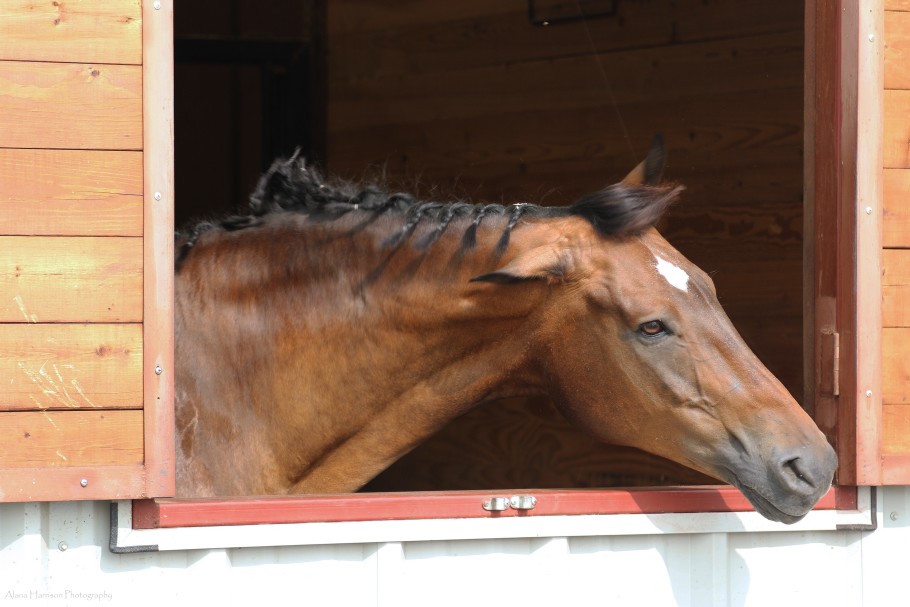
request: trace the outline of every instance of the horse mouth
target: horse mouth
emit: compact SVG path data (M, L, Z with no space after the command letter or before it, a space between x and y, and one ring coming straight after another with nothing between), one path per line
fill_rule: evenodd
M799 515L795 515L785 512L779 508L753 488L743 484L737 479L733 484L743 493L759 514L770 520L787 524L792 524L797 522L804 518L808 512L807 511Z

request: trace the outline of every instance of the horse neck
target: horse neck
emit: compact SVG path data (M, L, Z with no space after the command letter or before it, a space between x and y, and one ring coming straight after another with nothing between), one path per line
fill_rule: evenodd
M461 230L454 229L424 252L406 242L394 249L383 248L378 234L366 230L352 238L344 221L304 230L250 229L248 234L225 235L224 242L201 243L195 267L190 255L177 291L207 302L203 310L178 303L181 330L206 343L234 344L221 351L184 353L186 359L210 358L209 367L223 364L225 355L234 359L230 367L255 371L250 375L226 373L217 400L224 414L233 407L248 434L256 427L289 457L274 456L293 481L290 492L353 491L447 423L479 403L498 398L544 392L533 362L532 339L535 309L546 296L540 284L501 286L470 282L471 277L493 270L522 245L523 238L515 237L505 257L493 253L502 231L494 225L478 233L477 245L468 252L461 250ZM250 416L250 403L271 403L268 415Z
M421 397L422 407L444 407L456 415L483 400L539 391L536 374L529 368L528 336L534 321L534 311L545 295L538 285L517 285L503 289L470 282L471 278L496 268L503 258L495 249L503 230L494 222L478 233L476 246L466 251L461 242L462 231L457 225L426 250L415 246L425 235L420 229L406 242L392 249L382 245L388 234L385 226L377 226L376 235L367 231L356 239L342 241L330 257L344 269L318 270L314 274L331 276L305 288L321 301L301 323L301 331L313 337L327 333L343 338L335 343L358 344L339 353L337 362L367 379L372 392L385 385L390 392L374 400L399 402L406 393L433 386L441 398ZM379 368L371 372L369 363L378 363ZM521 238L511 248L520 250ZM312 267L302 271L313 275Z

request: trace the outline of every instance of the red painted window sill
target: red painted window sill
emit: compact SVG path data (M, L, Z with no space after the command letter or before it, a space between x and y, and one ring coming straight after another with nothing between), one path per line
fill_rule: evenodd
M725 486L698 486L637 489L579 490L524 490L355 494L288 497L260 497L217 499L169 499L137 500L133 502L133 529L315 522L467 518L500 518L522 516L723 512L746 512L754 509L736 488ZM480 504L492 497L509 497L513 495L534 495L538 500L533 510L485 511ZM832 489L815 505L815 510L856 509L856 490L852 487L837 487Z

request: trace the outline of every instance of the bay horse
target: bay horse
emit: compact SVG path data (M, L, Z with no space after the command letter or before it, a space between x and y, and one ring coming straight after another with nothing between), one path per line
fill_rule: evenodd
M660 183L664 150L658 141L645 160L622 181L563 207L423 202L378 188L329 183L298 157L276 161L256 187L248 214L198 226L176 240L176 381L177 495L183 497L353 492L448 423L483 402L506 397L547 395L574 424L602 441L635 447L668 458L738 487L764 517L789 524L801 519L830 487L837 462L834 451L808 415L743 342L719 304L711 278L676 251L653 226L682 188Z

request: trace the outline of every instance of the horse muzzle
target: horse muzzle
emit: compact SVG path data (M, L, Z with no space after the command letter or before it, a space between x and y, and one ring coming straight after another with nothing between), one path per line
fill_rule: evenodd
M764 460L768 463L763 475L759 472L760 467L747 467L745 473L730 472L733 478L727 480L741 491L761 515L774 521L790 524L800 521L827 492L831 486L837 465L837 458L833 449L822 437L819 444L806 445L793 449L772 449L771 456Z

